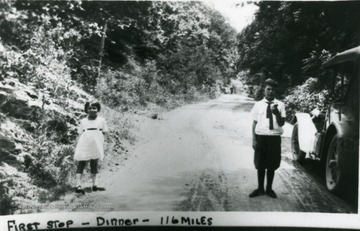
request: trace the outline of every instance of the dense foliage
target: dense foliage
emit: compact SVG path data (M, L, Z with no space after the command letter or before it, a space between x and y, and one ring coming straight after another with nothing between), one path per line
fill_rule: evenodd
M238 67L243 70L247 70L247 74L243 78L246 83L253 86L251 94L256 98L262 98L261 82L267 78L277 79L280 84L280 94L282 98L287 95L286 101L291 111L299 110L308 111L318 106L323 107L327 100L334 92L326 90L331 88L332 81L329 81L321 64L334 54L359 45L360 37L360 22L357 15L360 10L360 2L356 1L336 2L292 2L265 1L257 3L259 7L254 20L238 37L239 41L238 46L239 54Z
M8 11L4 10L7 15L2 21L2 40L5 45L15 46L23 51L21 67L12 65L3 71L4 77L16 69L18 77L28 79L32 76L42 81L38 74L57 72L65 77L69 76L80 83L90 92L95 93L105 101L115 106L127 104L145 104L149 101L157 103L181 96L189 100L188 93L195 91L213 96L217 81L226 83L236 75L234 67L236 56L234 49L236 41L236 33L225 21L222 16L198 2L152 2L118 1L112 2L90 1L33 2L19 1L13 6L7 5ZM161 93L161 99L153 91Z

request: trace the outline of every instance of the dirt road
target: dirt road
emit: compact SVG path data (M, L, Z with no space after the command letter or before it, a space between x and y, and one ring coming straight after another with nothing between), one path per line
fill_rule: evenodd
M282 162L280 167L276 172L273 189L278 193L278 199L273 199L267 196L249 198L248 195L257 185L256 171L253 164L253 151L251 145L251 121L249 112L253 105L253 101L245 97L237 95L225 95L217 99L209 102L185 106L161 115L159 120L144 120L138 133L138 141L125 164L118 167L116 171L100 174L100 181L108 189L103 192L94 192L72 199L71 203L82 203L91 207L71 209L75 211L91 211L95 210L108 211L280 211L305 212L356 213L356 207L328 193L325 186L319 179L291 161L290 142L291 126L286 124L282 142Z

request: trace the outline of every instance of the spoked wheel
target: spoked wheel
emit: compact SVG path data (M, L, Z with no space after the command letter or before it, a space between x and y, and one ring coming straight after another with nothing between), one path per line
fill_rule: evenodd
M339 140L337 135L335 135L332 139L328 150L328 154L327 155L325 169L326 167L326 183L328 190L332 192L333 193L338 193L342 190L343 180L343 175L339 167L339 162L340 154L338 148L338 140Z
M293 128L293 130L291 140L291 144L293 159L300 164L303 164L304 162L306 153L300 150L299 140L298 129L298 123L296 123Z

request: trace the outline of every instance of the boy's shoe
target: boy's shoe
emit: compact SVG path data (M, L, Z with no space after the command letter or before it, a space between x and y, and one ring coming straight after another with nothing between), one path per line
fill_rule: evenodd
M92 189L92 191L105 191L105 188L96 186L93 186Z
M84 195L85 195L85 193L84 188L83 190L81 186L78 186L75 190L76 193L80 193Z
M275 192L271 189L267 190L266 189L266 194L271 197L273 198L277 198L277 196Z
M255 196L260 196L265 194L265 191L263 190L257 189L255 190L250 194L249 195L250 198L257 197Z

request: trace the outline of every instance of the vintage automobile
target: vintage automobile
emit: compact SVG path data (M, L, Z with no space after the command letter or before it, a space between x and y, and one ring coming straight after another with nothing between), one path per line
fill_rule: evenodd
M323 65L333 76L328 77L341 79L340 89L342 90L337 99L328 106L326 113L320 113L320 111L315 109L310 114L300 112L296 113L295 122L291 139L293 158L302 165L306 157L319 160L325 172L325 177L326 185L329 191L335 194L342 194L351 187L357 191L359 154L359 99L360 57L360 46L337 54ZM321 115L325 117L321 126L317 126L314 122Z

